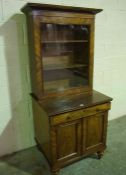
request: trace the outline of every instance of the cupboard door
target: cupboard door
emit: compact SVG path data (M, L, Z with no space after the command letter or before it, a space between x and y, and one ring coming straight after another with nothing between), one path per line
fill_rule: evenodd
M55 162L63 162L67 160L69 160L73 158L79 157L81 153L81 120L77 120L75 121L59 125L55 127L53 127L53 132L54 137L52 145L53 145L54 156L55 158Z
M107 112L103 112L105 113L99 113L95 115L87 117L83 119L83 152L84 154L89 153L95 152L96 150L96 152L105 148L106 137L107 121Z
M54 16L50 17L44 16L39 18L39 26L40 36L41 40L39 44L41 52L42 77L43 89L43 95L47 96L54 95L54 96L58 93L70 93L80 92L84 90L87 91L91 90L92 86L92 77L93 71L92 67L93 57L93 52L91 48L93 48L94 24L94 18L86 18L68 17Z

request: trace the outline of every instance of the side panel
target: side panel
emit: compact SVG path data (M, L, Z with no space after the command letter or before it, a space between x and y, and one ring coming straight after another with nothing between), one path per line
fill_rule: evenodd
M51 162L51 158L50 143L50 133L49 122L48 117L41 107L39 105L35 99L31 100L33 101L33 110L34 122L35 134L35 138L38 144L38 145L48 160L50 162Z
M28 37L29 49L29 53L30 71L31 76L32 92L37 98L41 99L42 97L42 67L41 63L42 65L41 57L42 59L41 52L41 42L40 25L39 16L34 16L30 13L31 14L27 14L27 29Z

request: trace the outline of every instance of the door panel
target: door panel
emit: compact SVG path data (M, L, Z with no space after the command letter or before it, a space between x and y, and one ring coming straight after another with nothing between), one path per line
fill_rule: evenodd
M63 145L59 147L58 150L58 159L59 159L66 156L73 154L76 154L76 138L77 140L76 136L76 132L75 125L66 125L68 126L64 125L66 126L62 126L58 129L57 136L57 144L59 145Z
M105 113L98 113L98 114L91 116L88 117L83 119L83 152L84 152L100 148L100 147L104 147L106 135L106 130L107 118L107 114Z
M57 161L63 161L80 156L81 152L81 134L81 125L80 121L82 120L76 120L76 121L68 123L63 124L56 127L55 126L56 136L56 149Z

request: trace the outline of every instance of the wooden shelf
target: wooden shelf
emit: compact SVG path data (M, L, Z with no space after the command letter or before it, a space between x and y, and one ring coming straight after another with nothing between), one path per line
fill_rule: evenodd
M43 52L43 57L42 55L43 59L46 59L50 57L59 57L68 55L73 53L73 51L71 50L66 51L68 50L64 51L62 51L55 53L57 52L51 53L46 52L48 53L44 52L46 53Z
M72 64L70 65L48 65L44 66L44 70L54 70L63 69L76 68L81 68L89 66L86 64Z
M82 42L88 42L88 40L55 40L53 41L42 41L42 43L47 44L61 43L82 43L80 42L84 43Z
M44 86L44 87L50 91L50 92L55 90L60 91L75 87L77 86L77 84L81 82L81 85L83 82L83 85L88 85L88 80L85 78L82 79L81 76L78 80L78 78L73 76L73 78L72 76L69 80L68 78L64 77L64 79L53 79L50 81L45 81ZM81 87L81 86L82 85L78 86Z
M65 69L61 69L60 71L54 70L44 70L44 74L45 82L55 81L65 79L71 80L72 79L76 82L78 82L78 80L80 81L81 79L83 83L83 79L87 78L86 77L85 75L80 73L80 74L76 71L67 70Z

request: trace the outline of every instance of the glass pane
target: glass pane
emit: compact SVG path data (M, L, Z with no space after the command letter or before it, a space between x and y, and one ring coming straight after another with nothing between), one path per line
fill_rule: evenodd
M42 62L43 66L44 84L44 91L47 92L52 92L63 91L67 89L87 86L89 82L89 66L88 62L89 58L89 26L87 25L72 25L52 24L48 24L42 23L41 29L42 31Z

